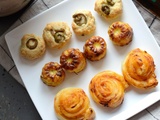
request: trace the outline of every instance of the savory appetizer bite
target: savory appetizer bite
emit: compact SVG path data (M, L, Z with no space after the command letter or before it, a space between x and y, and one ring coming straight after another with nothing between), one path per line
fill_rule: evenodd
M67 23L63 22L51 22L53 23L48 23L44 29L43 32L43 37L45 41L50 48L60 48L62 47L71 39L72 35L70 28Z
M56 86L60 85L64 80L65 78L65 72L61 66L56 62L50 62L48 63L47 63L43 66L41 76L40 76L42 80L46 85L55 87Z
M54 107L56 115L59 120L94 120L95 116L95 112L94 112L93 108L91 108L89 99L87 95L86 94L83 89L79 88L65 88L61 90L56 94L56 95L54 99Z
M95 23L95 19L91 12L88 10L77 10L73 15L72 28L75 33L75 34L83 36L86 35L90 34L94 31L95 31L96 28Z
M151 55L146 51L144 51L138 48L131 50L126 57L122 65L122 69L123 75L126 81L133 86L140 89L146 89L153 88L157 86L158 82L156 78L155 71L155 66L154 61Z
M20 49L20 53L23 57L27 59L32 60L36 59L42 56L45 52L46 48L45 41L41 38L33 34L26 34L22 37L21 42Z
M112 71L107 70L102 72L101 72L95 75L90 82L89 87L89 91L93 100L98 104L103 105L101 106L113 108L117 107L122 104L123 100L124 100L125 90L128 86L127 82L124 80L123 76L116 73Z
M84 47L83 45L84 54L86 58L92 61L96 61L100 60L105 57L107 49L107 45L105 41L102 37L98 36L94 36L92 37L86 41Z
M108 19L112 19L117 17L121 15L122 13L123 6L122 5L122 1L120 0L96 0L95 4L94 9L97 13L107 20Z
M79 49L71 48L69 49L68 49L62 52L62 53L60 57L60 63L63 68L69 72L72 72L77 73L83 70L86 66L86 59L83 54Z
M118 21L119 22L115 22L110 25L108 30L108 34L110 39L115 45L122 46L129 44L132 40L133 35L133 31L130 25L127 23L122 22Z

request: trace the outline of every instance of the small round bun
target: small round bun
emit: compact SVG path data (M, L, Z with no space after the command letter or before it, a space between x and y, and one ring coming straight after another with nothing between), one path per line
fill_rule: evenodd
M131 85L139 89L148 89L156 87L158 84L158 82L156 78L155 71L155 66L154 61L151 55L145 51L142 50L138 48L131 50L126 57L122 65L122 69L123 75L126 81Z
M70 49L63 51L60 57L60 63L63 68L69 72L73 72L77 73L83 70L86 66L86 59L83 54L79 49L71 48Z
M133 31L130 25L127 23L122 22L118 21L119 22L115 22L110 25L108 30L108 34L110 39L115 45L122 46L129 44L132 40L133 35Z
M47 63L43 66L41 76L40 76L42 80L46 85L55 87L56 86L60 85L64 80L65 78L65 73L63 69L58 63L54 62L51 62Z
M72 28L75 33L75 34L83 36L86 35L90 34L94 31L95 31L96 28L95 23L95 19L91 12L88 10L77 10L73 15Z
M107 49L107 45L105 41L102 37L98 36L94 36L92 37L86 41L84 46L83 48L85 57L90 60L93 61L97 61L105 57Z
M56 115L59 120L94 120L95 116L95 113L93 109L91 108L89 99L85 92L80 88L65 88L63 89L57 93L54 99L54 107Z
M123 6L122 5L122 1L120 0L96 0L95 4L94 9L97 13L107 20L108 19L112 19L117 17L121 15L122 13Z
M124 80L123 76L116 73L112 71L107 70L99 73L94 76L90 82L89 86L89 90L92 98L96 103L101 105L105 107L108 107L113 108L117 107L121 104L122 104L124 98L125 90L128 86L127 82Z
M21 41L20 52L21 55L27 59L32 60L36 59L42 56L45 52L46 48L45 41L41 38L33 34L26 34L22 37Z
M43 32L43 37L47 44L50 48L60 48L62 47L71 39L72 35L70 28L67 23L63 22L51 22L53 23L48 23L44 29Z

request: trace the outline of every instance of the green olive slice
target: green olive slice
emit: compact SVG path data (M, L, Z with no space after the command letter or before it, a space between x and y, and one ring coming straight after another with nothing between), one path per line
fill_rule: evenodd
M38 44L38 43L37 39L33 38L32 38L28 39L28 40L26 44L27 48L31 49L31 50L36 48Z
M73 15L74 21L78 26L82 26L82 25L87 23L87 19L85 15L81 13L77 13L79 14L75 14Z
M101 10L107 15L111 14L110 13L110 9L106 4L102 4Z
M115 3L111 0L107 0L107 3L111 6L113 6Z
M54 38L55 38L55 42L58 43L65 40L65 32L64 34L65 30L64 29L61 29L57 30L52 30L51 32Z

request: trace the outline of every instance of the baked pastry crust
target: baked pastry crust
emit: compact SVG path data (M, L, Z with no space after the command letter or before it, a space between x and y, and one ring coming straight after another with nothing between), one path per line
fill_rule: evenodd
M130 84L137 88L142 89L146 89L153 88L157 86L158 82L156 78L155 71L155 66L154 61L151 55L145 51L142 50L138 48L131 50L126 57L122 65L122 69L123 75L126 81Z
M90 34L94 31L95 31L96 27L95 23L95 19L91 12L88 10L77 10L73 15L72 28L74 32L78 35L81 35L82 36Z
M68 49L62 52L61 56L60 57L60 63L63 68L68 71L71 72L77 73L83 70L86 66L86 59L83 54L79 49L71 48L69 49Z
M105 41L102 37L98 36L94 36L92 37L86 41L84 46L83 48L85 57L90 60L93 61L97 61L105 57L107 49L107 45Z
M23 57L27 59L32 60L36 59L40 57L45 53L46 49L45 41L41 38L33 34L25 34L22 38L21 40L20 53Z
M57 93L54 99L54 107L56 115L59 120L94 120L95 116L95 113L93 109L91 108L89 99L85 93L81 88L65 88L63 89Z
M105 107L108 107L113 108L117 107L121 104L122 104L124 98L125 90L128 86L127 82L124 80L123 76L116 73L112 71L108 70L101 72L95 75L91 80L89 85L89 89L92 99L97 103Z
M133 31L130 25L127 23L122 22L118 21L119 22L115 22L110 25L108 30L108 34L110 39L115 45L122 46L129 44L132 40L133 35Z
M72 34L70 28L67 23L63 22L51 22L53 23L48 23L44 29L43 32L43 37L45 41L50 48L60 48L62 47L69 42L72 36Z
M46 85L55 87L56 86L60 85L64 80L65 78L65 72L61 66L61 65L56 62L51 62L47 63L43 66L41 76L40 76L42 80Z
M112 19L117 17L122 14L123 7L122 5L122 1L120 0L96 0L95 4L94 9L97 13L107 20L108 19Z

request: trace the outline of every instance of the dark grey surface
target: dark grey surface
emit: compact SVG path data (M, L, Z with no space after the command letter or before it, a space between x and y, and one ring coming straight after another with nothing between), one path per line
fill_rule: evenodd
M0 120L41 120L41 119L28 94L25 88L19 84L17 84L17 81L12 78L12 77L0 64Z

